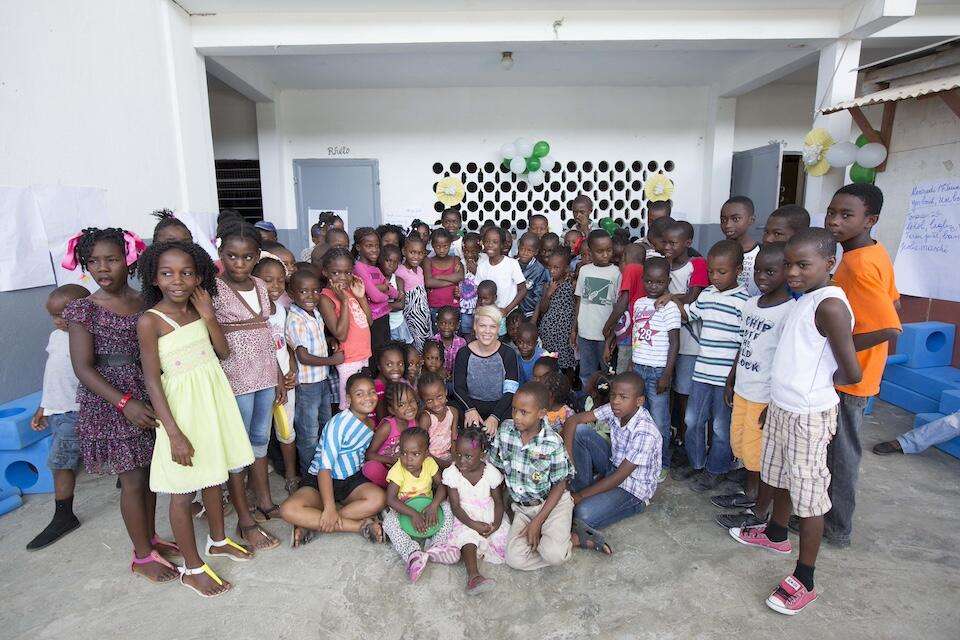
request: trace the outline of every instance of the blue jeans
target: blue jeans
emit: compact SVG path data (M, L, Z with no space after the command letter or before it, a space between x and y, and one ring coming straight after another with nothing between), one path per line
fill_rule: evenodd
M577 471L571 487L574 492L578 492L593 484L595 475L606 477L616 470L611 461L611 446L589 426L581 424L577 428L574 444L574 463ZM591 528L603 528L632 515L643 512L647 504L621 487L615 488L587 498L574 507L574 517L582 520Z
M405 321L397 327L390 330L391 340L403 342L408 344L412 342L413 340L412 336Z
M605 344L603 340L592 340L577 337L577 345L580 356L580 372L579 376L583 387L585 390L592 375L597 372L600 368Z
M314 383L302 383L298 385L295 400L295 408L294 427L296 434L296 443L299 460L299 469L301 478L306 478L310 464L314 457L321 432L324 426L331 417L331 396L329 379Z
M960 412L944 417L907 432L896 438L905 454L914 454L919 453L932 446L944 443L960 436Z
M265 457L267 449L272 421L272 410L276 392L275 386L257 391L235 396L255 458Z
M685 418L686 429L685 446L690 466L695 469L706 469L709 473L717 475L729 472L732 461L732 453L730 443L731 408L727 406L723 399L724 387L693 381L689 396ZM707 453L707 424L712 427L712 441Z
M827 466L832 476L828 490L832 506L824 518L824 536L834 542L848 542L852 532L852 519L856 504L856 489L862 452L860 436L866 404L869 398L838 392L840 400L836 433L827 448Z
M460 321L460 333L463 337L471 334L473 330L474 317L474 313L462 313Z
M651 415L661 434L663 442L662 453L662 468L667 470L670 466L671 454L670 387L663 393L657 393L657 384L663 373L665 367L654 367L645 365L633 364L635 372L643 378L645 387L645 406Z

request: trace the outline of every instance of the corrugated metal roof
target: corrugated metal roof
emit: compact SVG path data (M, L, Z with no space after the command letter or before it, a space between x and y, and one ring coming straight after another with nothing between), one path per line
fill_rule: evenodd
M949 48L960 42L960 38L950 38L945 40L921 47L892 56L858 67L857 70L860 71L882 68L924 57Z
M895 102L960 88L960 74L940 78L927 80L882 90L865 95L852 100L841 102L821 110L822 114L827 114L848 109L852 107L859 107L890 102Z

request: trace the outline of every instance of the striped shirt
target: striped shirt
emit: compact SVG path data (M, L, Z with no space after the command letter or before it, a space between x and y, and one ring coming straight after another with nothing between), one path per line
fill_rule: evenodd
M315 309L312 314L304 310L296 304L292 304L287 315L285 334L294 351L303 346L309 354L318 357L328 357L327 344L324 335L324 324L319 312ZM324 365L308 365L298 362L298 383L316 383L327 379L328 373L328 367Z
M699 343L700 347L694 369L693 380L716 386L724 386L731 368L734 364L742 337L742 310L750 295L743 285L724 291L719 291L712 285L703 290L696 301L683 307L690 321L700 320L702 324Z
M594 415L598 421L606 421L610 427L611 449L611 463L618 468L625 459L637 467L621 482L620 487L641 500L648 503L656 491L658 476L661 470L662 456L662 437L658 428L648 411L641 406L625 425L614 414L609 403L593 410Z
M324 427L321 439L317 446L315 455L308 470L311 475L318 475L323 470L329 470L333 480L341 480L349 478L360 470L363 463L366 451L373 438L374 431L347 409L333 416Z

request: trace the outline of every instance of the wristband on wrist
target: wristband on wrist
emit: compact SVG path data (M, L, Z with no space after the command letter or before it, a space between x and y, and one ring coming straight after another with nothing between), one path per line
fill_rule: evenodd
M121 413L128 402L132 397L133 393L132 392L127 392L117 404L117 410Z

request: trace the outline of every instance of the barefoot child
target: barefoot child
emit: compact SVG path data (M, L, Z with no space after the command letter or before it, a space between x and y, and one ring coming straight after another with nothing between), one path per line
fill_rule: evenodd
M456 563L456 558L443 554L430 554L430 549L435 546L443 549L453 525L453 517L446 499L446 488L441 481L440 469L429 453L429 434L418 427L412 427L401 434L399 444L399 464L394 465L387 476L387 509L382 526L394 548L403 560L411 583L416 582L430 559L448 564ZM441 509L443 514L443 521L439 530L425 542L426 551L422 550L419 543L401 528L398 515L410 516L416 532L424 532L436 525ZM406 504L407 500L419 496L431 497L431 502L426 508L419 512Z
M359 533L370 542L383 543L383 533L377 514L387 505L384 491L365 478L361 471L364 454L372 441L374 428L368 416L376 407L377 397L372 378L362 373L356 373L346 380L347 409L335 415L325 426L308 474L300 489L287 499L281 506L283 519L293 525L292 546L297 547L310 542L318 532L326 533L341 532Z
M143 298L128 283L128 274L144 245L135 234L118 228L87 228L70 239L62 265L69 270L79 267L90 274L100 289L91 295L68 302L61 315L68 325L71 360L80 384L76 396L79 407L76 429L82 461L87 474L119 474L121 515L133 546L130 571L156 583L170 582L178 577L177 569L158 552L180 554L175 544L158 539L155 532L156 495L149 490L149 466L152 458L157 420L148 398L141 366L136 324L142 314Z
M456 433L456 425L460 422L457 409L449 406L446 385L443 378L437 374L429 372L420 377L417 387L424 410L418 418L418 425L430 434L430 455L434 457L442 469L449 466L452 460L451 449L451 444Z
M139 319L137 328L146 384L159 421L150 474L150 486L153 491L170 494L170 523L185 562L180 578L181 583L203 597L219 596L231 588L201 559L196 545L191 505L195 492L201 492L210 530L205 547L206 557L224 556L236 561L249 561L254 554L225 535L221 485L227 481L230 469L241 469L253 463L254 457L237 404L219 360L230 352L227 340L217 320L211 296L217 294L216 269L206 252L196 244L154 243L137 261L147 312Z
M455 519L446 545L455 549L459 557L463 560L467 573L466 594L478 595L495 587L497 581L483 577L479 570L479 560L485 560L491 564L503 564L510 522L504 517L501 486L503 482L503 475L486 459L487 439L483 430L476 426L468 426L459 430L455 440L456 452L456 464L445 469L442 476L443 483L447 488L450 507Z
M543 384L530 382L517 389L512 401L512 418L504 420L499 426L490 449L490 462L503 473L513 503L514 519L509 531L505 561L513 569L530 570L562 564L568 560L572 551L571 529L573 502L566 485L574 476L574 468L567 455L561 436L547 426L544 420L549 402L549 392Z
M54 482L55 512L52 520L45 529L26 545L27 550L37 550L52 544L81 525L73 510L73 499L77 473L82 463L76 431L78 405L76 397L79 383L70 361L68 325L62 316L64 309L69 302L90 296L90 292L79 284L66 284L52 291L48 297L46 307L52 319L55 329L51 332L46 350L48 355L43 378L43 391L40 404L31 421L32 430L39 431L50 428L51 432L50 452L47 463L53 474Z
M365 455L365 461L362 468L365 478L382 488L386 488L388 472L396 462L399 454L399 443L402 432L417 425L418 402L416 394L412 387L404 381L392 381L387 384L383 400L387 413L380 422Z
M769 409L761 418L764 428L761 481L774 489L773 513L769 525L757 528L732 528L729 533L737 542L788 555L793 548L787 537L787 527L791 509L800 517L800 553L794 572L786 577L767 599L766 604L779 613L794 616L817 598L814 582L814 570L824 527L824 515L832 508L828 490L832 478L827 466L827 448L837 429L839 397L833 385L858 383L862 376L852 335L853 316L842 289L831 285L831 273L835 265L836 242L825 229L813 228L796 233L785 248L786 281L793 290L803 293L786 319L771 369L771 401Z

